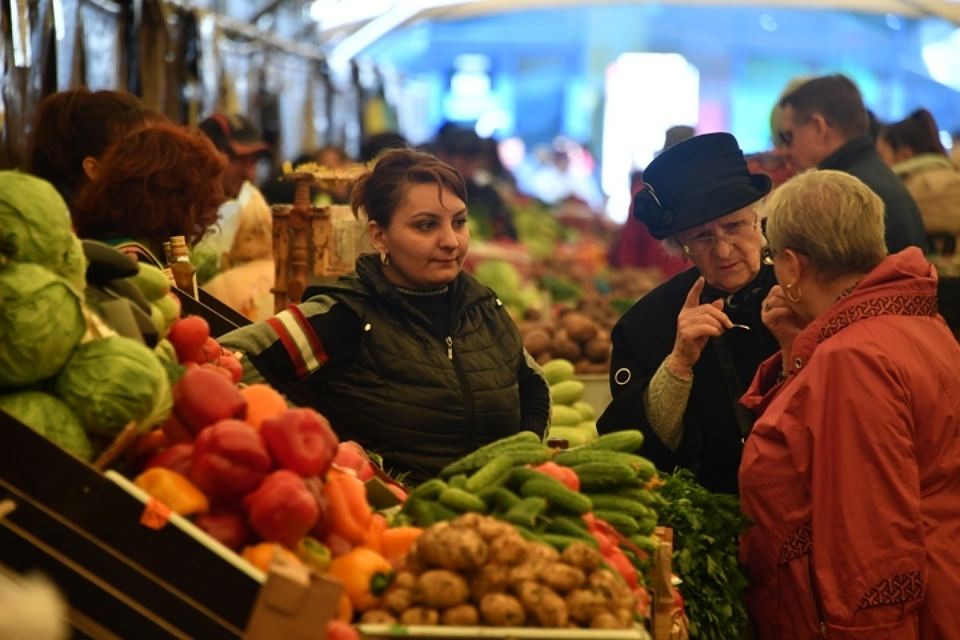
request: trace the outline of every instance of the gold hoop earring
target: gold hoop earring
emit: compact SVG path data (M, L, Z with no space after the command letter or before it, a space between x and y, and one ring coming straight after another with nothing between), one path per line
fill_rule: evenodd
M783 286L784 293L787 299L792 302L796 303L800 302L802 296L802 292L798 286L796 290L796 294L792 295L791 292L791 288L795 286L795 283L791 283Z
M380 253L380 261L383 266L389 266L391 263L390 257L388 252L385 251Z

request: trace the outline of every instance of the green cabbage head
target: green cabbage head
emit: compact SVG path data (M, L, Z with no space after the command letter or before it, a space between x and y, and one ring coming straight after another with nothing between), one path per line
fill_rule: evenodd
M12 263L0 268L0 388L25 386L56 375L67 361L86 331L86 323L79 293L63 279L43 267L27 263Z
M4 411L35 431L39 433L82 460L89 461L92 456L92 447L85 431L77 418L64 403L49 393L37 391L21 391L0 396L0 411Z
M172 393L165 369L153 352L137 341L121 336L113 336L88 342L79 346L55 381L56 393L77 416L87 431L115 437L129 421L136 421L141 432L165 420L172 407Z
M73 232L69 211L61 196L48 181L17 171L0 171L0 256L7 261L33 263L44 267L63 277L81 292L85 287L85 274L87 263L80 241Z

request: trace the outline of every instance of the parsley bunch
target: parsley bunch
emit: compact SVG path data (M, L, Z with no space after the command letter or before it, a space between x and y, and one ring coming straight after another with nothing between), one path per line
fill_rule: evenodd
M691 638L725 640L747 637L747 614L742 592L749 582L738 560L739 533L747 526L747 519L741 514L737 496L712 493L694 481L694 476L688 470L682 469L669 476L660 491L667 504L658 510L660 524L674 529L673 571L683 580L679 587L689 620L689 634Z

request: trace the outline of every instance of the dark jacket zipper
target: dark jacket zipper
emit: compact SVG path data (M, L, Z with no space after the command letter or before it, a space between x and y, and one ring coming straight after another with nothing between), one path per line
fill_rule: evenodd
M816 582L812 554L812 550L808 559L808 564L809 576L814 603L817 615L819 632L822 637L827 638L827 628L820 595Z

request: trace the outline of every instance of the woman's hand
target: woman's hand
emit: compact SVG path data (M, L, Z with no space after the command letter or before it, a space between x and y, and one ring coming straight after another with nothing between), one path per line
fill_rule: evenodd
M790 356L794 339L807 324L789 306L781 285L775 285L770 291L762 304L761 313L761 320L779 343L784 361Z
M733 323L723 311L723 300L719 299L709 304L700 304L699 299L704 286L704 279L701 275L690 289L677 320L677 333L674 347L668 359L668 366L676 373L684 377L689 377L692 368L697 362L708 339L720 335L726 330L733 327Z

